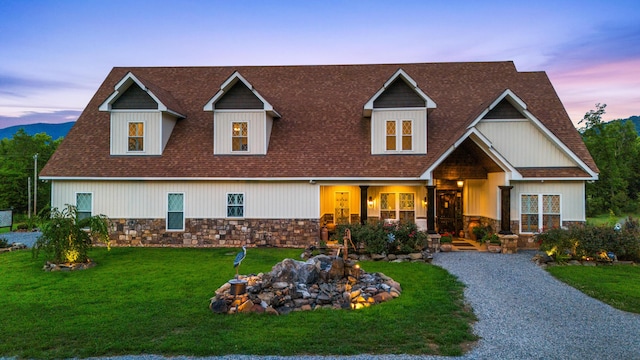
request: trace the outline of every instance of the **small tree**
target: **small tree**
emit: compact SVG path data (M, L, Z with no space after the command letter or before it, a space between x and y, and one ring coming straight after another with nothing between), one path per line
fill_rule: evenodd
M88 251L92 246L94 240L105 243L109 247L109 239L108 218L103 215L97 215L79 219L76 207L67 204L67 207L61 211L56 208L51 211L51 220L42 227L42 234L37 240L33 248L33 255L35 259L42 249L52 261L56 263L82 263L87 261L87 255Z

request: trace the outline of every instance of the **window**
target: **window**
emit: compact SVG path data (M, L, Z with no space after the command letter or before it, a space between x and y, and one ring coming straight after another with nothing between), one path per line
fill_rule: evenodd
M232 151L248 151L248 126L247 122L232 122Z
M386 151L394 151L398 149L398 148L404 151L408 151L412 150L413 128L411 120L404 120L400 121L401 133L400 137L398 134L398 121L394 120L386 120Z
M244 217L244 194L240 193L231 193L227 195L227 217Z
M382 219L397 219L396 214L396 206L395 193L381 193L381 199L380 203L381 213L380 215Z
M402 222L415 221L415 194L411 193L381 193L380 203L381 211L380 215L382 219L397 219Z
M169 193L168 196L167 230L184 230L184 193Z
M128 128L128 151L144 151L144 123L140 122L130 122Z
M77 220L79 221L88 218L92 216L92 193L76 193L76 202Z
M350 223L350 219L349 196L349 192L335 192L335 224L346 224Z
M532 233L546 229L558 228L561 226L560 203L560 195L523 194L521 196L521 232L526 233Z
M402 120L402 150L412 150L412 121L410 120Z
M396 149L396 121L394 120L390 120L386 121L386 150L389 151L395 151Z

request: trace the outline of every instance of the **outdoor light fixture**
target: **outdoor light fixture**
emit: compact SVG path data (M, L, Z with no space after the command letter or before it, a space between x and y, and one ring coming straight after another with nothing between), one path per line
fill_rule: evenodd
M457 181L457 185L459 188L463 187L464 182L462 181L464 180L459 180Z
M373 206L373 200L371 196L369 196L368 201L368 205L371 209Z
M359 264L355 264L353 268L353 274L356 279L358 279L360 274L360 266Z
M426 196L423 198L422 205L423 203L423 207L427 207L427 198Z

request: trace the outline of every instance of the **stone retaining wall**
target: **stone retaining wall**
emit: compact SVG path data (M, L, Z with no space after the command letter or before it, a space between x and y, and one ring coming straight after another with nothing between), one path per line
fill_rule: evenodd
M185 219L185 231L167 231L165 219L111 219L110 230L110 235L112 246L137 246L160 247L164 246L183 247L237 247L245 245L304 248L308 246L317 244L319 240L319 220L315 219L241 219L237 220L223 219Z

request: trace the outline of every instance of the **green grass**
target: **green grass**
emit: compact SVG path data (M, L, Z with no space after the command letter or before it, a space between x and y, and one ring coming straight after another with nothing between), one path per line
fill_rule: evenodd
M222 315L213 313L208 309L209 301L217 288L234 276L232 264L237 249L114 248L109 252L104 249L95 249L89 254L99 265L85 271L45 273L42 269L44 257L34 260L28 251L0 254L0 302L2 309L0 332L0 356L15 356L23 358L56 358L87 357L132 354L147 354L208 356L230 354L271 355L394 353L460 355L469 343L476 340L469 325L476 319L463 302L463 285L441 268L422 263L400 263L362 262L363 270L370 272L383 272L402 284L403 294L397 299L362 310L322 310L292 313L282 316L259 314ZM302 251L294 249L249 249L247 257L241 266L241 274L268 272L274 264L287 257L297 259Z
M607 213L586 218L586 223L591 225L598 226L609 224L610 219L610 215ZM623 214L619 216L616 216L616 222L621 223L630 216L635 219L639 218L638 214L632 213L626 213L628 214Z
M595 267L577 266L556 266L547 268L548 272L560 280L590 296L606 303L618 309L626 311L640 314L640 267L632 265L613 265L611 266L599 266Z

